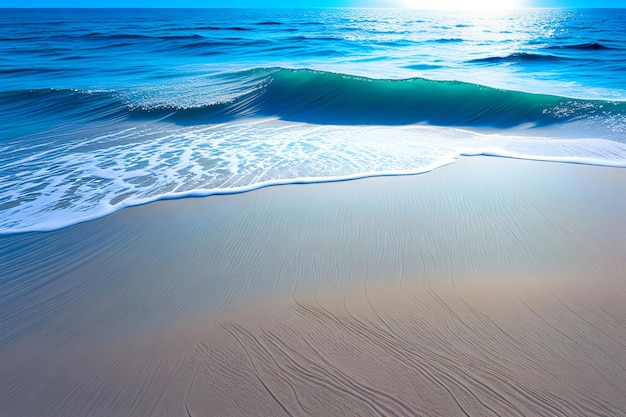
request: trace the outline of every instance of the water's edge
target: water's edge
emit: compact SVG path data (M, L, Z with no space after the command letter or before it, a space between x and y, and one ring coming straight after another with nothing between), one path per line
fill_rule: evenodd
M27 227L17 230L0 230L0 236L8 236L36 232L50 232L70 227L79 224L100 219L127 208L140 206L161 201L189 198L200 198L214 196L239 194L275 186L303 184L317 184L350 181L369 178L380 177L408 176L425 174L453 163L462 157L473 157L478 156L517 159L544 162L574 164L618 168L626 168L626 162L614 162L590 158L573 158L517 155L512 153L484 151L486 152L465 152L450 156L439 161L435 164L415 170L408 171L367 172L354 175L333 177L299 178L284 180L266 181L245 186L226 189L195 190L184 192L164 194L156 197L143 199L130 202L126 201L119 204L107 211L75 219L71 221L32 227Z

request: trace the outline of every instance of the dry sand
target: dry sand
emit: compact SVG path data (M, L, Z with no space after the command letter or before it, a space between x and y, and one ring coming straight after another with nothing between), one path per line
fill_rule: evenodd
M380 178L324 184L277 186L237 195L166 201L124 210L106 218L53 232L0 237L0 416L334 416L347 415L434 416L626 416L626 169L481 157L471 157L424 175Z

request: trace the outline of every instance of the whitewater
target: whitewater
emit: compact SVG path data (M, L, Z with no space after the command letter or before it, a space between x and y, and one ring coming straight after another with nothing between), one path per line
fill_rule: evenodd
M163 199L243 192L268 185L345 180L370 176L422 173L453 162L461 155L484 155L626 167L626 12L619 10L532 9L483 14L413 10L335 9L253 10L239 9L169 10L3 9L0 20L0 234L53 230L107 215L124 208Z

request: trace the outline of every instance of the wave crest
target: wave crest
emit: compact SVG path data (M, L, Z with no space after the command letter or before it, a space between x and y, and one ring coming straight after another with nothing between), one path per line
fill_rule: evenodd
M416 78L397 80L367 78L335 73L300 69L271 68L250 70L227 75L217 83L191 97L161 99L152 97L147 101L140 96L114 92L81 92L74 90L32 90L0 94L0 101L21 102L21 108L35 103L35 110L63 112L73 117L120 117L122 112L129 118L164 118L182 125L218 123L244 117L273 117L288 121L341 125L406 125L419 123L441 126L485 127L508 128L522 125L543 126L576 120L612 116L626 117L626 102L578 99L497 89L475 84L452 81L438 81Z

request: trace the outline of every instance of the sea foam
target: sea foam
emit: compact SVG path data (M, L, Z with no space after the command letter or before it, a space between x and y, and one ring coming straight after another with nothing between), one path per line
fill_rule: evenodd
M575 139L507 134L493 130L480 132L466 129L420 125L400 126L352 126L307 124L266 118L212 125L184 127L161 121L146 125L142 129L132 128L95 138L90 146L82 143L82 148L72 149L72 145L30 154L5 166L5 170L20 167L2 186L3 203L0 233L52 230L100 217L127 207L165 199L237 193L272 185L346 180L381 175L399 175L423 173L450 163L462 155L484 155L626 167L626 144L605 139L593 138Z

